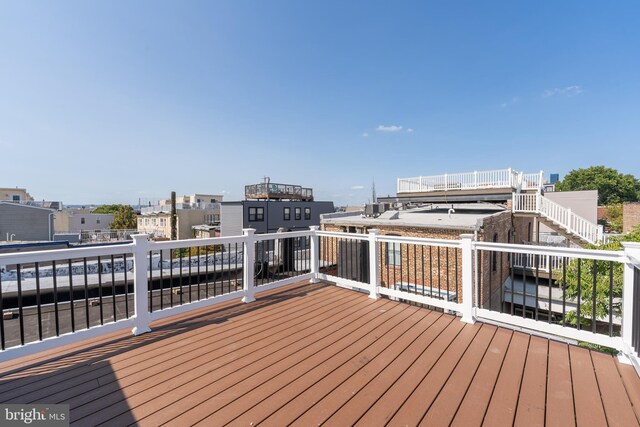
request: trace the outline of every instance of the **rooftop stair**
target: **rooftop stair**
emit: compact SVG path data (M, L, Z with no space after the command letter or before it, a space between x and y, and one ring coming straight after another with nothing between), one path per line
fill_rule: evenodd
M512 204L512 210L514 214L528 214L537 216L541 222L557 231L569 240L582 245L587 244L597 244L603 240L603 231L601 227L572 212L572 211L545 197L540 193L513 193Z

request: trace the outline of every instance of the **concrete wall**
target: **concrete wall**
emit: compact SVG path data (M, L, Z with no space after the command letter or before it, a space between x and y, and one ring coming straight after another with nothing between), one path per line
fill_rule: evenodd
M54 218L54 228L56 233L78 233L83 230L108 230L110 222L113 222L114 216L113 214L97 214L86 212L76 212L73 210L63 210L55 213ZM82 222L84 218L84 225Z
M220 210L220 216L221 236L224 237L241 235L243 227L243 207L241 203L228 204L222 203Z
M640 202L630 202L623 204L623 232L625 233L629 232L636 226L640 225Z
M0 203L0 241L10 240L13 233L13 241L46 241L50 240L53 233L53 219L52 210L10 203ZM9 239L6 238L9 233Z

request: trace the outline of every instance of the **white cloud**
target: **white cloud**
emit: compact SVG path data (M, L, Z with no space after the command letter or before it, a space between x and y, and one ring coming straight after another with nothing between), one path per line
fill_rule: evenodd
M413 133L414 131L414 129L412 128L407 128L406 131L408 133Z
M355 185L350 188L353 190L363 190L365 187L361 185Z
M366 132L365 132L360 136L364 137L368 137L370 135Z
M562 96L570 97L579 95L584 92L583 88L578 85L571 85L573 86L568 86L564 88L557 88L549 89L545 90L542 94L543 97Z
M515 104L519 102L519 98L518 96L514 96L511 100L508 100L501 103L500 106L501 108L505 108L511 105Z
M376 131L385 132L397 132L403 129L403 126L393 125L379 125L376 129Z

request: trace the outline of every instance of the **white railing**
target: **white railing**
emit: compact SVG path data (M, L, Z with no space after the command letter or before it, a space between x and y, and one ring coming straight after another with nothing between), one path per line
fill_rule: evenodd
M587 220L572 212L571 209L566 208L538 193L514 193L512 197L513 212L528 213L532 213L539 214L563 228L568 232L576 235L591 244L595 244L603 239L602 227Z
M38 264L57 262L70 268L57 275L69 275L68 283L58 282L59 288L70 287L74 274L79 282L93 271L105 269L98 266L115 254L122 257L123 263L107 265L115 281L127 283L127 274L133 278L133 315L128 318L8 348L0 352L1 361L127 328L137 335L149 331L152 321L231 300L240 299L247 303L256 300L256 293L305 280L330 280L338 285L363 291L373 298L385 297L419 303L457 313L463 321L472 323L482 319L561 337L603 345L624 351L635 363L638 356L631 342L633 323L634 315L634 263L640 264L640 244L625 244L625 251L605 251L485 242L474 242L471 234L460 235L460 239L451 240L379 235L377 230L369 230L368 234L340 233L319 231L317 226L307 231L256 235L253 229L246 229L242 236L159 242L150 242L147 235L135 235L133 243L106 247L80 248L0 255L2 293L0 301L17 292L40 291L49 285L42 271L38 281ZM612 303L623 306L620 317L609 318L609 328L619 328L621 336L596 332L595 322L592 330L582 330L544 320L530 319L486 307L487 296L503 295L498 305L523 303L523 312L528 305L551 312L559 307L558 292L564 292L551 276L541 286L515 283L512 267L538 265L539 269L554 273L570 269L571 259L584 259L583 268L590 277L589 262L605 262L610 273L603 282L608 288L610 280L619 280L619 275L613 273L614 264L624 264L623 297L615 296ZM180 259L179 274L190 278L193 269L208 266L228 273L233 271L242 278L241 285L223 294L154 310L152 279L164 273L165 280L176 264L167 261L166 253L189 249L184 266ZM301 272L294 277L278 278L259 287L254 268L263 256L256 253L257 242L265 242L262 248L277 248L280 240L305 238L304 267L291 267ZM224 245L237 250L233 257L230 250L225 256L192 255L191 248L198 247L216 248ZM358 274L344 278L345 265L355 263L366 273L366 279L358 279ZM571 304L576 308L580 303L563 297L562 311ZM273 253L266 258L281 266L280 254ZM12 269L21 264L25 270L15 275Z
M426 192L460 190L479 190L484 189L521 188L526 190L542 188L543 182L543 172L532 174L524 174L510 169L479 171L429 176L423 176L408 178L399 178L397 181L397 193Z
M121 241L126 240L132 240L132 235L138 233L138 230L128 229L120 229L118 230L81 230L80 235L80 239L82 243L101 242Z

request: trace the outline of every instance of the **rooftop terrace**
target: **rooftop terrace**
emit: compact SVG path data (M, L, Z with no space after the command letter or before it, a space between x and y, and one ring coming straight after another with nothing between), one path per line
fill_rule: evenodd
M313 227L308 231L256 235L248 228L243 236L150 243L145 235L135 235L133 244L0 255L0 306L9 316L0 317L0 403L69 403L71 420L76 425L314 425L320 423L331 425L640 425L640 386L638 352L640 340L640 244L627 244L624 251L602 251L473 241L473 234L450 240L364 234L325 232ZM578 340L620 351L616 356L576 346ZM561 282L577 272L577 295ZM552 270L540 277L544 259ZM516 290L516 278L527 285Z

